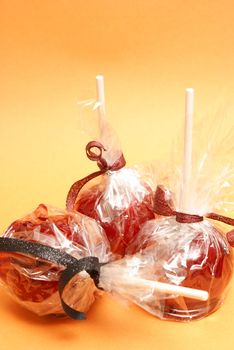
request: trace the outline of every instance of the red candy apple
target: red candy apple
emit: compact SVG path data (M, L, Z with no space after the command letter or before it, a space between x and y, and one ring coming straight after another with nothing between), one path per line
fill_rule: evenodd
M31 242L35 242L65 251L78 259L93 254L104 260L108 253L108 244L102 230L95 221L77 213L68 213L64 211L50 207L41 204L33 213L22 219L16 221L8 228L3 237L14 238ZM54 313L59 314L63 313L58 293L58 281L64 267L51 263L35 257L18 253L4 252L0 252L0 278L8 288L16 300L31 310L41 315ZM84 297L80 296L81 300ZM83 305L85 300L82 300ZM77 301L74 301L75 306Z
M123 169L103 175L100 183L89 188L82 190L78 197L74 209L96 220L104 229L111 246L112 252L124 256L126 248L136 237L142 225L147 221L155 217L152 209L153 195L153 191L147 183L140 180L139 175L134 169L123 168Z
M233 256L228 242L219 230L205 220L201 222L191 224L177 223L174 217L169 219L153 220L144 225L138 236L137 240L129 247L129 252L142 249L142 253L152 257L154 260L154 269L153 273L156 280L167 283L198 289L209 291L209 299L206 301L199 301L187 298L174 296L165 296L161 301L161 316L166 319L185 320L197 319L205 316L216 310L222 303L233 272ZM148 305L150 308L154 305Z

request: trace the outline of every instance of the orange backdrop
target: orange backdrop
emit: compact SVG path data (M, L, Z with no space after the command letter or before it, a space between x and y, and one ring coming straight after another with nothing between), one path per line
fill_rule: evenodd
M41 201L63 207L69 185L96 167L85 159L83 147L87 139L79 131L76 101L95 96L95 74L105 75L107 106L109 118L119 134L128 164L164 157L168 152L173 138L183 119L184 101L184 89L189 86L196 88L196 110L198 114L214 110L219 104L226 105L232 116L234 111L234 6L232 0L173 0L146 0L120 0L115 2L108 0L85 1L77 0L0 0L0 150L1 172L0 190L1 204L0 227L2 231L10 222L28 212ZM232 289L227 300L219 311L205 319L188 324L165 322L158 320L135 307L128 308L106 296L97 302L88 315L88 321L78 323L68 320L64 321L40 319L16 305L0 290L0 349L38 350L45 349L153 349L233 349L234 295ZM231 116L227 123L227 128L234 124Z

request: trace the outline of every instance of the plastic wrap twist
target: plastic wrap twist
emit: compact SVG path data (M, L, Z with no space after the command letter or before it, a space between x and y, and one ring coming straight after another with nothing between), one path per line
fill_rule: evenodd
M176 216L176 221L182 223L193 223L203 221L203 216L196 215L185 213L179 212L174 209L174 205L172 199L171 193L162 186L157 186L154 201L154 210L156 214L164 216ZM234 226L234 219L229 217L214 213L206 213L205 217L210 219L222 222L229 225ZM234 230L227 233L227 239L230 245L234 248Z
M103 151L106 150L100 142L96 141L90 141L86 146L86 154L89 159L93 161L96 161L98 166L100 170L89 175L80 180L76 181L71 187L68 193L66 201L66 206L67 210L73 210L78 195L83 186L88 182L93 179L109 171L115 171L119 170L125 166L126 162L123 154L111 165L109 165L103 156ZM94 152L92 149L97 149L99 153Z

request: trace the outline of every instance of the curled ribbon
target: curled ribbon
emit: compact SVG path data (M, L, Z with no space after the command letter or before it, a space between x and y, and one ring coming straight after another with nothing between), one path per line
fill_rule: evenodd
M100 142L96 141L90 141L86 146L86 154L89 159L93 161L96 161L98 166L100 170L90 174L82 179L75 182L71 187L68 193L66 201L66 206L67 210L73 210L79 193L82 188L86 183L95 178L109 171L115 171L119 170L125 166L126 162L122 153L120 157L116 162L109 166L103 156L103 151L107 151L104 147ZM98 150L98 153L94 152L94 149Z
M203 216L190 214L179 212L174 209L174 205L170 191L169 191L162 186L158 186L155 193L154 204L154 212L159 215L166 216L175 216L177 222L184 223L192 223L199 222L203 221ZM234 219L232 218L221 215L214 213L209 213L205 215L203 215L207 218L218 221L222 222L229 225L234 226ZM234 230L232 230L227 233L227 239L230 245L234 248Z
M77 320L82 320L86 319L85 313L76 310L70 307L63 299L63 292L66 286L73 277L77 274L82 271L86 271L90 276L93 280L96 286L98 287L100 272L100 268L102 264L100 264L98 258L93 256L77 259L61 250L46 246L39 243L24 241L19 239L11 238L0 237L0 252L12 252L21 253L34 256L57 264L65 267L65 269L62 273L59 280L59 293L62 307L65 313L71 318Z

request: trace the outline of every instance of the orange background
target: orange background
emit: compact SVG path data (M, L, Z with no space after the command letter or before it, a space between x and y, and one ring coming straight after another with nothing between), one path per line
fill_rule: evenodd
M77 101L95 96L95 74L105 75L107 107L109 118L119 134L128 164L164 157L169 151L171 142L183 120L184 102L184 89L190 85L196 89L196 114L204 114L222 104L231 112L226 128L233 124L234 98L234 1L180 0L146 0L93 1L87 0L0 0L0 150L1 172L0 190L1 202L1 230L5 229L10 222L28 212L41 201L63 207L69 185L96 167L85 159L83 147L87 139L79 130ZM89 312L87 321L80 322L40 319L17 306L0 291L0 349L38 350L45 349L153 349L229 349L233 349L234 293L233 288L224 306L214 314L202 320L187 324L160 321L135 307L128 308L106 296L99 300Z

